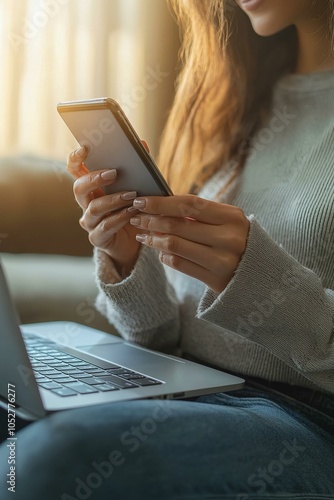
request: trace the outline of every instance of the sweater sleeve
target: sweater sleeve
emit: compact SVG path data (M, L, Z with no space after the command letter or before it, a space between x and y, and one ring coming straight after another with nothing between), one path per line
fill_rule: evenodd
M326 391L334 393L334 291L323 287L321 280L313 271L303 266L270 238L254 217L250 216L250 231L246 251L232 280L223 292L218 295L207 288L202 297L197 312L198 317L232 331L266 348L278 358Z
M96 302L97 309L112 323L123 338L161 351L170 352L174 351L178 343L180 326L178 302L173 288L166 278L164 268L158 257L158 253L153 249L142 246L135 266L130 275L122 280L108 255L101 251L95 250L94 255L97 271L97 283L99 291Z

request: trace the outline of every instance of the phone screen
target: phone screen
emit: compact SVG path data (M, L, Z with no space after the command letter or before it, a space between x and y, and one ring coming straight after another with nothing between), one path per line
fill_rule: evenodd
M147 153L120 108L113 110L105 106L92 105L92 107L82 106L69 106L65 109L60 105L60 114L80 145L85 146L88 152L85 164L89 170L96 170L113 168L117 170L117 181L104 189L107 194L119 191L137 191L138 196L149 195L167 195L172 193L163 178L153 160Z

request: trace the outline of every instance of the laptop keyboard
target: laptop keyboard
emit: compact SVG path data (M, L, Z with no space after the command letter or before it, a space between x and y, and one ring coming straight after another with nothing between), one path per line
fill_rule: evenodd
M27 351L30 359L37 383L41 387L63 397L102 392L114 391L162 384L163 382L134 371L109 362L108 368L101 368L89 362L83 360L73 355L60 350L53 341L42 339L35 335L29 334L24 336Z

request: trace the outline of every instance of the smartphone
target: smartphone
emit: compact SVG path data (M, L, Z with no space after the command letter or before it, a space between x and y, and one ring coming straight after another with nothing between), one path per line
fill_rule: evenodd
M139 196L173 195L173 194L150 154L146 150L137 134L118 103L114 100L109 98L100 98L88 100L61 102L57 104L57 110L67 126L79 144L85 147L88 153L84 163L90 171L115 168L117 172L117 179L113 184L103 189L108 194L123 191L136 191Z

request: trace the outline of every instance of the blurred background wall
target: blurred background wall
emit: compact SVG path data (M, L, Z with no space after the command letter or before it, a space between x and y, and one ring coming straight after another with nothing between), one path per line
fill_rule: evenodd
M56 113L56 105L58 101L108 96L117 100L125 109L138 132L150 145L154 157L157 152L160 134L173 98L177 55L179 44L178 30L164 0L0 0L0 107L1 111L0 130L0 155L31 153L62 160L77 145Z

